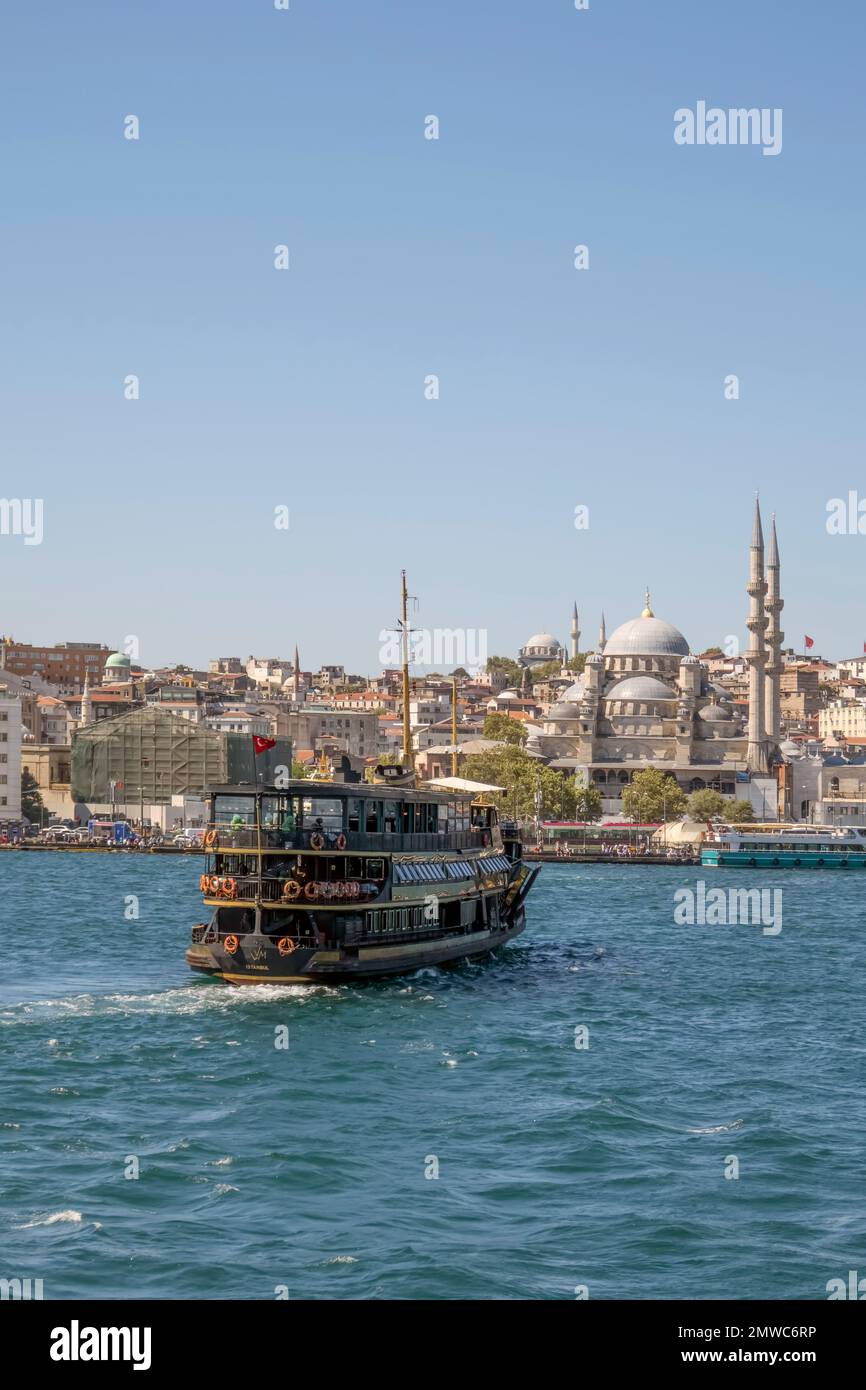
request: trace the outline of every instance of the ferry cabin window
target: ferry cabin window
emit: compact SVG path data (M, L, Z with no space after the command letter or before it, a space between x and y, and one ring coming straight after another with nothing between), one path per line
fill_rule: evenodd
M313 797L303 799L303 816L306 827L311 830L320 822L325 830L332 832L338 832L342 831L343 807L343 801L338 798Z
M378 833L380 820L382 803L374 800L370 800L366 802L365 813L365 829L366 833Z
M300 813L300 798L284 794L263 796L261 806L262 826L269 829L279 829L287 832L292 831L296 828Z
M398 828L398 803L394 800L386 800L383 804L383 828L385 833L390 834L396 833Z
M214 820L217 824L230 825L247 825L251 826L255 824L255 799L251 796L245 796L217 795L215 799Z
M402 830L404 834L409 834L413 833L414 823L414 812L415 808L412 802L404 802L402 806Z
M255 913L251 908L221 907L218 911L218 931L240 935L255 932Z
M366 875L367 879L379 881L385 878L385 871L384 860L376 858L368 858L366 862Z
M362 817L362 802L360 798L350 798L348 801L348 809L347 830L350 832L359 832L361 829Z

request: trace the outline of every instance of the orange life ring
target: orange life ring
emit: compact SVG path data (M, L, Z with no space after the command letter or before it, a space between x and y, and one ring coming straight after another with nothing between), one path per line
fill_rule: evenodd
M345 850L347 842L345 834L341 833L337 837L335 842L337 850Z
M232 955L237 951L239 942L237 935L231 934L225 938L224 947L227 953Z
M199 887L200 891L204 892L208 889L210 880L208 875L202 874L199 881Z
M284 883L282 891L282 899L285 901L293 901L300 897L302 890L300 884L296 881L289 879Z
M218 841L218 834L215 829L211 829L204 835L204 846L209 849L217 847Z
M219 892L221 880L218 876L215 875L210 878L209 885L211 893L215 895Z
M292 954L296 949L296 944L291 937L282 937L278 942L278 950L281 956L286 956Z
M223 880L222 885L222 891L224 896L228 898L234 898L237 894L237 888L235 878L228 877Z
M318 832L315 832L311 835L310 842L311 849L318 850L325 848L325 840L323 835Z
M304 891L306 898L313 900L318 896L319 890L319 884L315 881L311 881L306 884Z

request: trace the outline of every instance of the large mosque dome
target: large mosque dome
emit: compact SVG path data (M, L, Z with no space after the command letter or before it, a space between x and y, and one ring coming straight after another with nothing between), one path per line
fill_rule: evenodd
M632 699L643 700L677 700L677 691L670 688L661 681L651 675L643 675L624 679L619 681L607 691L605 698L616 700Z
M681 632L671 624L655 616L646 608L640 617L625 622L612 633L604 648L604 657L659 656L688 656L689 644Z

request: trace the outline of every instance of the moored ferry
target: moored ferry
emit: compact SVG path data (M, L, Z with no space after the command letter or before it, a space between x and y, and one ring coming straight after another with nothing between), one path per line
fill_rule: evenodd
M496 807L473 798L471 792L425 790L399 784L399 776L387 784L290 781L286 786L223 786L210 790L210 819L204 843L208 858L199 883L210 920L194 926L186 960L192 968L236 985L263 983L292 984L378 977L481 956L509 942L525 928L525 899L538 872L524 864L517 826L499 820Z
M783 824L775 822L738 827L724 826L714 827L701 845L701 865L709 867L744 865L751 867L775 867L866 868L866 830L853 827Z

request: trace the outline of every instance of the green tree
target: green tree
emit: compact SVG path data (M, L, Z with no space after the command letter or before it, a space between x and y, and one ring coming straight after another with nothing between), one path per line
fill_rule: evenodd
M688 813L695 820L706 821L719 816L726 816L731 803L720 793L710 789L704 789L690 794L688 801Z
M590 653L583 652L570 659L566 664L568 670L580 675L584 670L587 659Z
M573 777L565 777L528 755L521 747L514 744L488 752L468 756L460 771L467 779L504 787L506 794L504 810L509 814L524 820L532 819L536 813L536 793L541 792L540 815L542 819L574 819L578 791Z
M486 666L487 671L492 674L502 675L505 679L507 684L511 686L519 685L522 679L523 669L517 662L510 658L504 657L492 656L487 659Z
M525 727L518 721L506 714L493 712L486 716L483 727L483 738L521 746L526 743L527 735Z
M43 817L44 807L38 783L32 774L25 769L21 774L21 806L23 816L32 823L41 824Z
M575 802L575 819L591 822L600 819L602 812L602 797L596 785L590 784L584 787L576 787Z
M561 674L562 666L559 661L550 661L531 668L530 677L531 683L541 682L553 677L557 677Z
M679 819L685 813L687 802L686 796L672 776L654 767L649 767L635 774L630 784L624 788L622 796L624 814L636 821L653 822Z
M743 824L755 821L754 810L750 802L746 800L737 800L727 803L726 814L728 821L732 824Z

